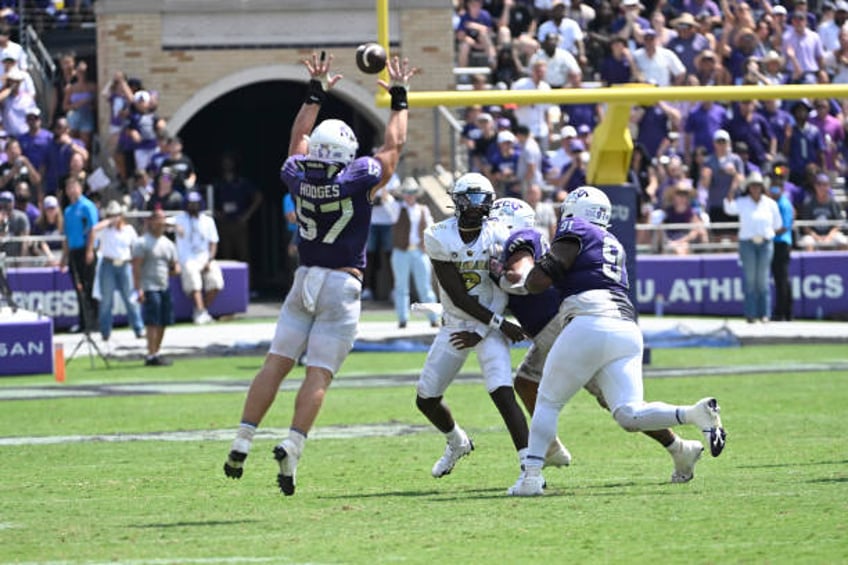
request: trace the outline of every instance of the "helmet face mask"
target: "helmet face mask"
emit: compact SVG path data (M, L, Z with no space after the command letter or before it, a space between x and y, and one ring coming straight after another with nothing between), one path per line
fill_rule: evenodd
M570 217L580 217L588 221L605 229L609 226L611 215L611 204L608 197L603 192L596 188L591 186L582 186L571 191L566 198L563 204L562 216L565 218Z
M477 173L468 173L457 180L452 191L451 196L455 206L455 213L458 218L462 227L480 227L484 219L488 217L494 200L494 190L489 180L485 177Z
M515 198L506 197L497 200L493 203L489 218L493 218L501 222L511 231L522 229L532 229L535 225L535 212L531 206L525 201Z
M322 121L315 129L309 137L307 145L309 158L320 161L338 163L346 165L355 159L358 148L358 142L353 131L345 122L335 119Z

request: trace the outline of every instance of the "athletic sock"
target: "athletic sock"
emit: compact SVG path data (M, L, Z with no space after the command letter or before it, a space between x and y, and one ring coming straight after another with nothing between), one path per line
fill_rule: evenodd
M445 434L446 438L450 444L455 446L460 444L465 434L461 427L455 422L454 428L450 431Z
M241 452L246 454L249 453L256 430L257 426L252 423L242 421L237 431L236 438L233 443L232 450Z

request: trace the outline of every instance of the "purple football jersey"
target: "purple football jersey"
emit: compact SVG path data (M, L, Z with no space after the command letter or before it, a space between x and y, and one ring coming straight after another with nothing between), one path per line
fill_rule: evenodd
M532 337L536 336L556 315L561 301L561 294L556 288L551 287L538 294L517 295L509 294L508 307L523 329ZM515 230L506 241L501 259L504 264L510 256L520 249L526 249L532 253L535 260L539 259L547 252L549 247L539 232L531 228Z
M616 310L621 317L635 320L635 311L628 296L629 285L624 248L615 236L606 230L580 217L569 217L561 220L553 240L569 239L576 240L580 245L580 250L572 266L560 280L554 281L554 285L561 291L563 300L590 291L602 291L591 295L590 301L605 301ZM592 313L599 311L591 305L586 311Z
M382 175L382 163L371 157L360 157L342 169L335 164L312 160L304 155L293 155L286 160L281 171L281 178L288 188L294 200L298 219L299 233L298 251L301 265L331 268L352 267L361 269L365 267L365 249L370 225L372 204L369 200L369 191L380 182Z

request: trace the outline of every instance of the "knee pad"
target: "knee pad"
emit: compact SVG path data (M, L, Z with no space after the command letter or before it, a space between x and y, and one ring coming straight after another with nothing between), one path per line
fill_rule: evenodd
M636 426L636 422L639 406L632 403L617 406L612 412L613 417L616 421L625 431L632 432L640 431Z

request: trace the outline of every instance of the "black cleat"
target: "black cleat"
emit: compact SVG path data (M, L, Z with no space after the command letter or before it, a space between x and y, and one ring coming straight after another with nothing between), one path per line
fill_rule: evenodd
M275 447L273 451L275 460L279 463L280 471L277 476L277 483L282 493L286 496L290 496L294 494L295 490L295 474L298 458L292 449L291 453L287 451L283 444L287 444L288 440L284 440L281 444Z
M228 458L224 465L224 472L227 477L234 479L238 479L242 477L243 473L243 465L248 454L237 451L230 451Z

